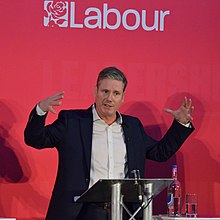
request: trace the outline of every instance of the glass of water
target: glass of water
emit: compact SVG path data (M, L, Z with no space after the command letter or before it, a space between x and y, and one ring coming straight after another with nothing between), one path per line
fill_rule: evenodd
M198 213L197 214L198 198L197 194L192 194L188 193L187 195L186 193L186 217L195 218L196 218Z

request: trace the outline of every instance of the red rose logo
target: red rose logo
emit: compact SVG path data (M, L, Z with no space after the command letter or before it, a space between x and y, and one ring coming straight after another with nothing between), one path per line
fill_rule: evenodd
M63 1L48 1L46 7L45 5L45 9L46 11L48 16L46 17L48 21L47 26L52 27L56 26L60 26L65 22L68 20L64 18L67 14L67 3Z
M50 2L47 6L47 10L50 14L51 12L52 17L55 19L62 17L66 14L67 10L66 9L66 4L64 2L60 1L58 2Z

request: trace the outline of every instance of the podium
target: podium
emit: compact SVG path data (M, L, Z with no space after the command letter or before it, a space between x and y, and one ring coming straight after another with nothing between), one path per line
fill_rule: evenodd
M107 202L111 203L111 220L122 220L123 208L130 216L129 220L135 220L135 217L142 208L143 210L143 220L152 220L152 202L153 198L159 194L163 190L174 180L172 179L101 179L96 182L93 186L86 191L78 198L76 202L88 203L92 203ZM126 202L130 202L139 204L139 206L134 213L130 213L125 204Z

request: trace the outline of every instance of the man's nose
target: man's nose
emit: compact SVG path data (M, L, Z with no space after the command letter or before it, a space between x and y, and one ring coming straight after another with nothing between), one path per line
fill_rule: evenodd
M108 93L107 98L108 101L112 101L113 97L113 94L112 93Z

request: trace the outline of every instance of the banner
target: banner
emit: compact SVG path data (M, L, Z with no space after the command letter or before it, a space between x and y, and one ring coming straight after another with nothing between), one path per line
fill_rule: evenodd
M219 85L220 81L220 46L219 41L220 37L219 0L207 1L199 1L193 0L178 2L170 0L146 1L86 1L4 1L0 2L1 12L1 33L0 72L1 88L0 111L1 116L0 131L0 216L21 219L44 219L48 206L56 175L58 160L56 149L37 150L29 147L24 143L23 133L30 112L39 101L58 91L65 90L65 96L62 106L56 108L57 114L61 109L82 108L88 108L94 101L94 91L97 75L102 68L109 66L116 66L126 74L128 79L128 86L121 112L139 117L149 134L156 139L160 139L172 123L173 118L162 110L166 107L175 109L181 104L184 96L191 98L195 107L193 123L196 130L184 144L178 153L167 162L158 164L154 162L146 161L146 177L171 177L171 164L178 163L179 178L185 193L198 193L199 216L218 216L220 212L220 178L218 174L220 167L220 155L218 135L220 120L220 103L219 99L220 89ZM154 208L155 214L166 214L166 196L161 194L160 205ZM54 121L58 115L48 114L47 123Z

